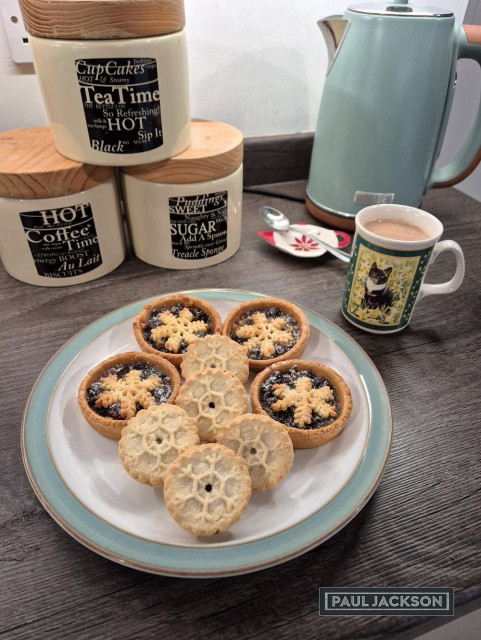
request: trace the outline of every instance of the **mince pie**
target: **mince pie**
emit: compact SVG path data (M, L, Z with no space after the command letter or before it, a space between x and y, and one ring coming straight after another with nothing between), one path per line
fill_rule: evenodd
M146 352L163 356L177 367L179 367L189 344L208 335L216 334L221 332L222 322L217 310L208 302L199 298L182 294L178 294L158 299L146 305L137 317L134 323L134 331L137 342L142 350Z
M284 300L275 298L262 298L242 303L231 311L224 322L222 333L241 345L249 358L249 365L251 370L260 370L274 363L288 359L300 357L304 351L309 335L309 325L305 316L297 306Z
M189 377L182 386L176 399L176 404L185 410L189 416L196 422L199 436L202 441L215 442L217 434L222 427L231 419L248 411L248 397L244 386L234 374L220 369L211 368L196 373Z
M136 416L130 419L126 427L122 429L119 445L119 453L121 462L124 468L130 476L139 482L148 486L162 486L166 472L172 462L176 460L182 452L200 443L195 423L181 408L171 404L162 405L154 405L147 409L139 411Z
M248 468L243 459L238 456L230 449L219 444L205 444L190 448L179 456L176 461L172 463L167 471L164 482L164 495L166 506L173 518L181 527L197 536L204 536L216 534L228 529L239 519L249 503L251 495L251 481Z
M247 381L249 376L249 360L243 348L238 344L225 336L217 335L206 336L203 340L198 340L189 345L181 364L181 373L184 379L185 379L198 372L210 368L215 368L233 373L244 385Z
M258 374L251 385L251 400L253 411L270 417L286 427L295 448L313 448L323 445L338 436L344 428L352 410L352 400L350 389L341 376L330 368L319 363L299 360L291 360L275 364Z
M280 424L264 415L244 414L228 422L217 437L217 442L231 449L238 455L244 459L249 468L253 491L261 491L274 488L287 474L291 468L294 460L293 444L285 428Z
M131 418L135 417L138 411L157 405L174 402L180 386L180 376L176 368L162 357L140 352L127 352L112 357L101 362L88 373L79 387L78 398L81 411L91 426L106 437L119 440L123 428Z

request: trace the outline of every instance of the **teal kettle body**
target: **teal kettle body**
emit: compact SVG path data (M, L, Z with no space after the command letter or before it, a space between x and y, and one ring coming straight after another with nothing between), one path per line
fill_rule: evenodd
M343 229L353 230L356 213L365 206L381 203L395 203L418 207L424 194L431 186L449 186L466 177L481 159L481 110L480 106L469 136L455 159L443 168L435 168L445 132L454 93L457 60L465 56L481 62L481 27L458 25L451 11L402 3L372 3L349 7L342 17L334 15L319 22L328 48L329 60L314 139L305 204L314 217Z

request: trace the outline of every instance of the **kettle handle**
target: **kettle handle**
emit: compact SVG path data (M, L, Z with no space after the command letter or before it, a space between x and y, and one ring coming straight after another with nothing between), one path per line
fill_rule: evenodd
M430 187L436 188L443 187L448 187L458 183L466 178L474 171L481 159L481 101L474 122L466 140L455 158L448 164L443 167L434 170L431 178ZM481 26L473 25L462 25L459 35L458 59L463 58L469 58L475 60L481 65Z

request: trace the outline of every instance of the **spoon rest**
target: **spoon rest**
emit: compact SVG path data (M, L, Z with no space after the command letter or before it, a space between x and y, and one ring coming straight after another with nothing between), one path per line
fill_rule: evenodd
M261 237L267 242L284 252L297 257L306 258L315 258L323 255L327 252L322 246L304 235L303 230L308 233L318 237L332 246L342 248L348 245L351 241L351 237L346 233L342 231L337 231L306 223L299 223L291 225L290 230L284 232L274 231L257 231L256 234Z

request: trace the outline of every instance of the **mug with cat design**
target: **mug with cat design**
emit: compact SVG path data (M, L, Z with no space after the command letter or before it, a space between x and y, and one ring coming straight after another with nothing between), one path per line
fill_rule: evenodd
M408 325L415 303L427 295L454 292L462 283L465 271L464 256L461 247L452 240L439 240L443 232L443 225L436 217L425 211L408 206L392 204L380 204L364 208L356 216L356 230L342 306L342 312L346 319L358 327L373 333L390 333L399 331ZM442 251L453 251L456 259L456 271L449 281L439 284L424 284L423 280L428 266Z

